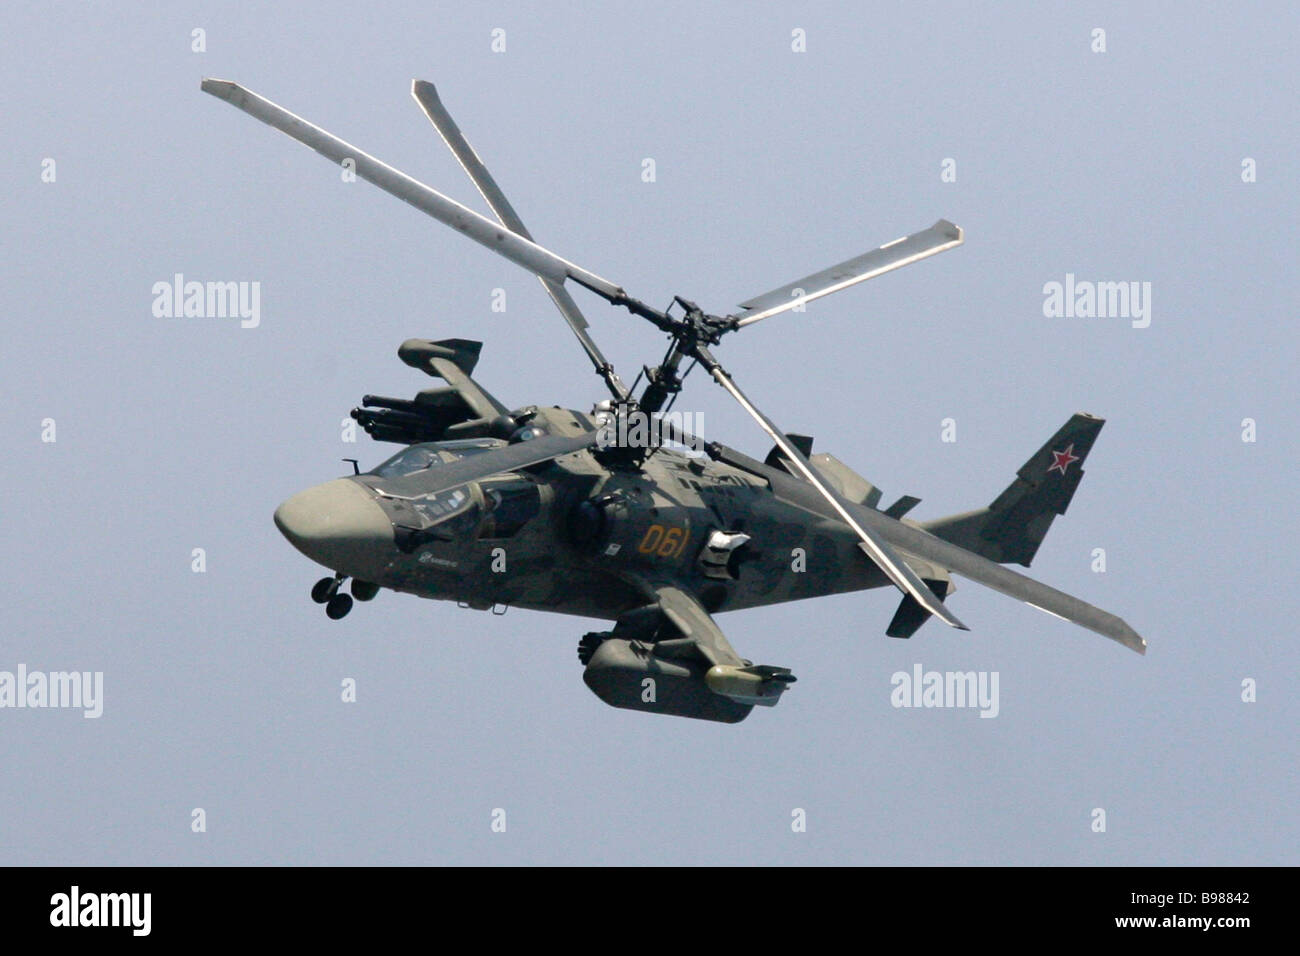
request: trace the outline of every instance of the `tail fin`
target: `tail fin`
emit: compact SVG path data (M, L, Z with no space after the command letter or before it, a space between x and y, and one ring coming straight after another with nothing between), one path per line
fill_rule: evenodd
M1075 415L1032 456L1018 472L1016 479L989 507L932 521L921 525L925 530L938 537L999 563L1016 563L1029 567L1056 514L1064 514L1084 473L1082 466L1104 423L1103 419L1080 413Z

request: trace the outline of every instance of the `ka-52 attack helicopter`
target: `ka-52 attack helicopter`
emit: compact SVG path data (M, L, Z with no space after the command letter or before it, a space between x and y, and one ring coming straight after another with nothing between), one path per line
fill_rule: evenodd
M412 94L500 220L492 221L246 89L228 81L205 79L201 87L538 276L613 396L588 413L552 407L507 408L472 378L482 343L460 339L405 341L398 351L402 361L446 382L406 400L367 395L352 415L373 438L409 446L372 470L321 484L288 498L275 512L276 525L296 549L336 573L316 583L311 596L336 620L384 588L483 609L514 606L614 621L611 631L586 634L577 646L586 684L604 701L616 707L726 722L742 721L755 705L772 706L795 679L787 668L753 664L736 653L712 617L716 613L893 584L903 596L886 634L907 639L932 615L954 628L967 629L944 604L957 574L1145 653L1145 641L1120 618L1002 566L1030 563L1056 515L1065 513L1103 420L1077 413L1024 464L1013 483L986 508L921 523L903 517L919 500L906 495L882 511L880 490L829 454L811 454L812 438L786 434L748 399L711 351L725 335L808 302L963 243L962 231L947 220L742 303L738 314L717 316L680 297L664 312L629 296L623 288L538 246L429 83L414 81ZM588 333L588 324L564 285L568 280L650 322L670 337L669 349L638 396L623 383ZM736 400L775 444L764 462L687 433L663 416L696 364Z

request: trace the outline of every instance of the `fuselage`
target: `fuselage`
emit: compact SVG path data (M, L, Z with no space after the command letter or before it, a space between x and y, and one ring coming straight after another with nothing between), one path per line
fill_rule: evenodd
M759 475L674 447L661 447L635 467L620 467L616 457L583 450L534 468L500 473L447 488L441 471L509 446L501 439L477 438L411 445L371 471L320 485L288 500L276 513L277 525L302 553L337 572L394 590L481 608L512 606L613 620L646 602L652 587L670 583L697 596L710 612L733 610L883 585L886 579L859 553L856 536L845 524L817 512L815 500L799 501L804 483L775 471ZM599 426L590 416L570 410L545 407L534 412L529 423L550 435L580 435Z

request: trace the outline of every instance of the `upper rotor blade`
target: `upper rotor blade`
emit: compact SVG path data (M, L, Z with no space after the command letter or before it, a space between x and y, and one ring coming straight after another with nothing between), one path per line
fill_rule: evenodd
M528 239L481 215L264 98L232 82L205 78L200 86L204 91L226 101L338 163L348 160L354 161L356 174L539 276L558 282L571 278L609 298L625 297L620 287L558 256Z
M530 241L533 237L441 101L433 84L422 80L412 80L412 95L500 221L512 231ZM572 329L595 366L617 398L622 399L629 395L626 388L587 331L588 323L573 298L561 284L544 276L539 276L540 281Z
M949 221L941 219L929 228L893 241L869 252L750 299L738 306L749 313L740 317L737 326L742 327L788 310L805 303L959 245L964 241L963 230Z
M911 597L927 611L950 626L964 630L969 629L954 616L912 569L903 561L883 539L857 519L841 498L818 474L804 455L773 422L751 403L707 349L701 346L695 350L696 356L720 385L729 392L760 425L803 476L831 505L840 518L859 535L861 548L899 589Z

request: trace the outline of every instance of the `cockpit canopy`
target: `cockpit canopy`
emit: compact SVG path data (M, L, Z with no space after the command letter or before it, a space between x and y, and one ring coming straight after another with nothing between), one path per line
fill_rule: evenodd
M400 496L380 496L381 504L391 511L399 547L408 553L425 544L473 539L502 539L514 536L541 511L541 492L537 482L527 475L506 472L434 492L420 494L403 479L414 479L420 473L505 446L507 442L483 438L412 445L391 457L367 474L404 486Z
M396 478L500 448L508 444L502 440L481 438L412 445L393 455L369 473L382 478Z

